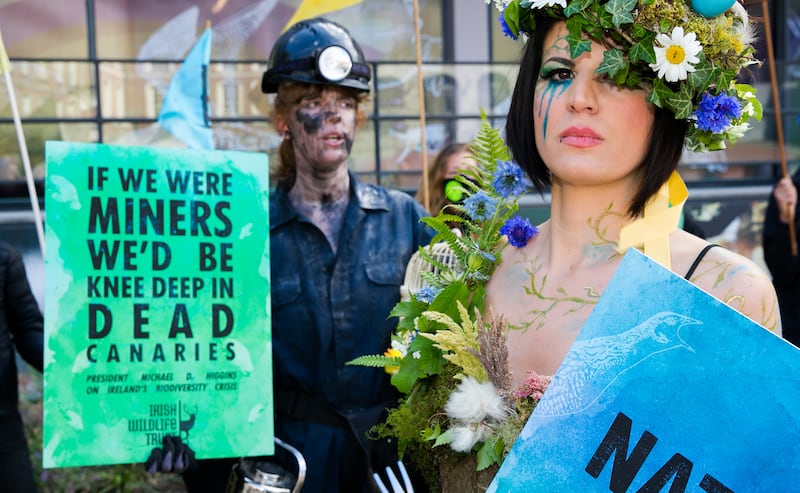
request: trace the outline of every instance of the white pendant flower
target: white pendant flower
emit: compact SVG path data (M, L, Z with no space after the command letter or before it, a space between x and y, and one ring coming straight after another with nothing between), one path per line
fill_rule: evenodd
M727 130L728 139L734 142L739 139L743 137L745 133L749 130L750 124L746 122L734 125L731 125Z
M530 7L531 9L535 9L554 6L557 5L561 6L563 8L567 8L567 0L533 0L533 1Z
M658 77L670 82L675 82L686 79L689 73L695 70L693 65L699 62L698 54L702 51L702 45L696 39L696 34L692 32L684 35L683 27L679 26L673 29L671 35L661 33L656 38L654 46L656 57L656 63L649 66L657 73Z

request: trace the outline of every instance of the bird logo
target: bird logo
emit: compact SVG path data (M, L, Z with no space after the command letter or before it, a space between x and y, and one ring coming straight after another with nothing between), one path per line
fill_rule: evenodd
M535 413L541 417L556 417L582 412L596 402L611 385L625 373L646 360L666 351L683 348L692 352L695 350L680 337L680 329L687 325L700 325L701 321L673 312L666 311L657 313L641 323L621 333L576 341L554 377L549 389L540 403L536 406Z

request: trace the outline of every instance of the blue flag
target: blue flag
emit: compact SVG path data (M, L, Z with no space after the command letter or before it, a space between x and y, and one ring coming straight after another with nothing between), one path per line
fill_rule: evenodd
M166 93L158 120L159 124L184 143L190 148L197 149L214 150L214 144L210 121L208 117L208 92L207 71L210 60L211 42L211 28L207 28L192 49L171 81Z

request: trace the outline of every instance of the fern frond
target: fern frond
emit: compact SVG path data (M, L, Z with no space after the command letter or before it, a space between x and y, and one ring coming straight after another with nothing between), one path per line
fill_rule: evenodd
M394 358L381 355L364 355L349 361L344 364L349 365L373 367L378 367L382 368L388 366L396 366L400 364L401 360L400 358Z
M455 222L459 223L463 223L467 221L463 216L449 213L442 213L439 217L443 222L448 223ZM450 229L449 225L445 224ZM459 208L462 209L464 208Z
M420 272L420 276L426 284L434 288L443 289L452 283L454 279L458 279L460 274L459 272L440 272L436 274L432 272L426 272Z
M470 149L478 162L484 169L490 173L496 169L498 160L508 160L509 156L508 151L499 130L492 127L482 110L481 114L482 118L478 133L470 145Z
M437 232L436 236L431 240L431 244L438 242L444 236L451 232L451 229L447 223L452 216L448 214L440 213L440 216L429 217L425 217L420 220Z

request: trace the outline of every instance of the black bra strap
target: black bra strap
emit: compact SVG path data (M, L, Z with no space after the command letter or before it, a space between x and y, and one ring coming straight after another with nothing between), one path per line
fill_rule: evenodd
M689 280L691 276L695 271L699 265L701 261L710 249L720 245L714 244L708 244L701 250L691 266L685 276L684 276L686 280Z

